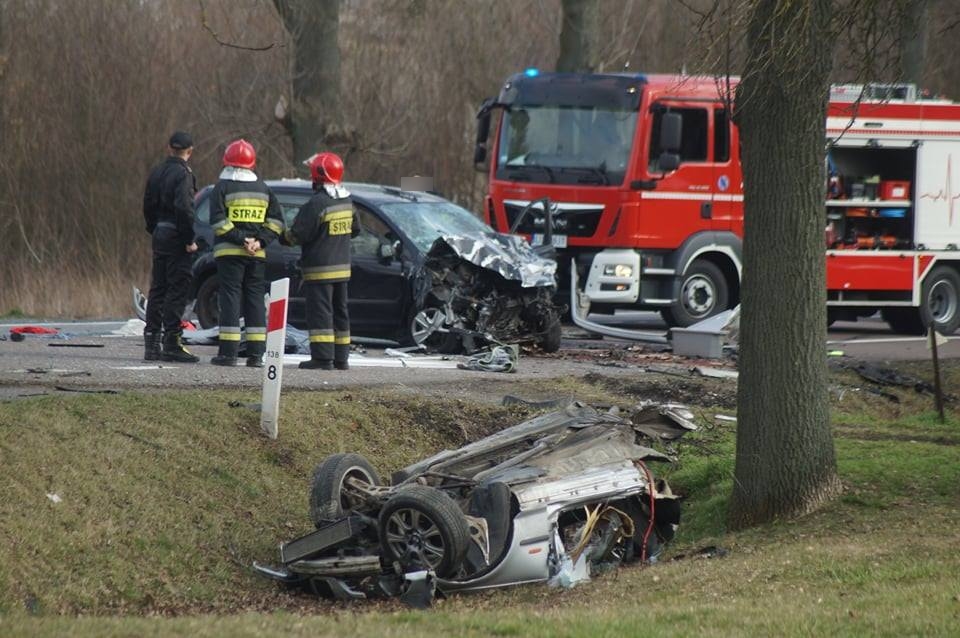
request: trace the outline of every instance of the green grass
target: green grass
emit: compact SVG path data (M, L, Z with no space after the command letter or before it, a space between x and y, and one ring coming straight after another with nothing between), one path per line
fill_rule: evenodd
M939 425L927 397L896 389L902 401L894 406L860 392L832 393L839 471L845 487L842 497L810 516L732 534L725 531L725 515L732 482L735 424L714 419L714 414L734 414L726 405L731 385L717 387L711 379L710 392L721 399L698 410L707 426L674 446L680 462L652 468L685 497L683 526L669 552L687 557L649 567L624 568L566 592L538 586L451 597L425 612L409 611L394 601L344 605L281 589L249 572L249 563L274 559L278 542L308 530L306 495L311 467L328 452L360 451L385 473L439 449L456 446L526 417L524 411L458 401L443 402L362 390L285 394L279 440L273 443L259 435L255 411L226 407L229 401L256 401L243 393L213 392L44 397L0 403L0 564L0 635L199 635L559 636L692 635L951 635L960 621L960 492L960 425L955 416ZM569 380L553 387L554 396L587 396L593 401L630 405L652 389L593 377ZM696 558L696 548L716 544L729 551L724 558ZM850 388L861 383L841 374L835 381ZM57 493L63 501L54 505L45 494Z

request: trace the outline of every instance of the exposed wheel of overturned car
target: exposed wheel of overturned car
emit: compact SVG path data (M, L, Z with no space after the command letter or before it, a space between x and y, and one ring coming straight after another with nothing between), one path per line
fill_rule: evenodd
M311 482L310 499L310 516L316 527L320 527L343 516L346 511L360 505L363 501L362 494L351 487L350 482L354 481L371 486L378 486L382 484L379 475L369 462L361 455L352 453L348 454L340 453L328 456L315 468Z
M430 569L440 577L448 577L455 574L463 562L470 540L470 533L466 519L457 504L441 490L427 486L411 486L401 490L388 500L380 512L378 526L379 537L384 560L389 563L398 562L404 570L417 569Z

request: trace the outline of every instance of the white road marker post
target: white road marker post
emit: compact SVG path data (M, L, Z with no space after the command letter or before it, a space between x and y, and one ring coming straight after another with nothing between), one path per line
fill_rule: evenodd
M284 278L271 283L269 301L263 386L261 404L261 429L272 439L276 439L278 435L279 401L281 389L289 288L289 278Z

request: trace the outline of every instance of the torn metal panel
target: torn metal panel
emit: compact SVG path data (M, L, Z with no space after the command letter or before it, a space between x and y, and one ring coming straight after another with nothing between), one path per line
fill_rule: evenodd
M511 281L518 281L523 288L555 286L556 261L539 256L521 236L494 233L484 236L465 237L454 235L445 235L438 239L428 254L428 259L442 258L444 249L440 243L445 244L459 257L482 268L495 272L505 279Z

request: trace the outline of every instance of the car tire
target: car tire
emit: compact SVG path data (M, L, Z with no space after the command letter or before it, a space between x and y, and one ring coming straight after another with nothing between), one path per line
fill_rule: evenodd
M714 264L701 258L692 262L683 275L677 301L660 312L664 320L670 327L686 327L727 309L729 297L729 286L721 270Z
M436 349L442 353L451 354L460 352L462 348L461 340L458 335L446 332L431 331L430 327L434 320L443 315L444 311L440 308L433 306L428 306L412 313L411 318L407 323L408 327L402 345L409 346L423 345L424 347Z
M558 351L561 347L562 335L562 327L559 319L555 319L548 327L541 339L539 343L541 350L546 353L553 353Z
M960 275L952 266L938 266L932 270L923 283L921 293L921 304L919 309L920 319L925 332L926 326L934 326L935 330L945 335L952 335L960 325Z
M345 511L359 505L345 487L345 479L350 478L359 479L373 486L382 485L379 475L369 462L361 455L340 453L328 456L314 469L309 498L311 519L317 528L343 517Z
M920 335L925 331L918 308L886 308L881 310L881 318L886 321L893 331L900 334Z
M219 326L219 304L218 300L219 284L218 274L212 272L199 286L196 297L195 310L198 320L202 328L206 329Z
M412 486L402 489L387 501L379 515L378 528L382 557L386 564L398 563L404 572L420 569L432 570L437 576L443 578L455 575L463 562L470 542L470 533L466 519L457 504L441 490L427 486Z

